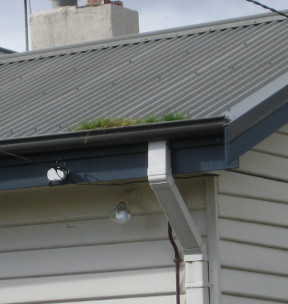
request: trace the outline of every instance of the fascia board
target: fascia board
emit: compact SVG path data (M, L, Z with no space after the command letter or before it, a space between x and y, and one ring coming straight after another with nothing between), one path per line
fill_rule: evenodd
M231 142L244 133L249 129L256 125L282 107L288 103L288 73L286 73L281 76L260 89L251 95L246 98L241 102L224 113L225 117L230 121L228 127L228 137L227 135L228 142ZM287 119L288 122L288 116Z
M58 185L100 183L100 182L142 178L147 177L147 145L132 145L126 147L94 149L81 152L77 151L46 153L39 155L27 155L24 157L16 155L0 159L0 189L5 190L20 189L46 186L50 186L47 177L47 172L51 167L60 166L65 166L70 172L67 179Z
M228 162L236 159L247 151L254 147L257 144L275 132L287 123L288 117L288 103L275 111L250 128L249 128L239 136L230 141L227 145L227 156L226 158ZM227 132L229 132L229 128L226 128Z
M147 178L147 144L125 146L84 150L80 151L61 151L37 155L27 155L19 158L11 155L8 157L0 159L0 190L31 188L31 187L48 186L48 181L46 177L47 170L57 164L60 166L65 165L70 172L70 175L64 184L97 183L111 181L119 181L128 179ZM238 160L227 163L223 138L217 137L209 139L179 141L174 141L170 142L172 165L172 173L177 175L212 171L238 167Z

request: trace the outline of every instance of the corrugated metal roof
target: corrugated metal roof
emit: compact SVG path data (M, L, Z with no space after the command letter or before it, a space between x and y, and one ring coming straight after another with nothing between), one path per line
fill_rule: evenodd
M288 71L288 20L274 16L231 21L197 27L196 26L158 33L134 36L49 50L0 57L0 138L4 139L63 133L83 120L106 116L142 117L153 114L157 115L169 111L184 111L193 118L206 118L224 115L228 110Z

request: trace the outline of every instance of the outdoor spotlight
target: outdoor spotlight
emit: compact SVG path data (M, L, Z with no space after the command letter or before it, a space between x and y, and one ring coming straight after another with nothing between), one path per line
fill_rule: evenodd
M109 212L109 217L111 220L120 224L124 224L130 221L131 217L131 214L129 209L128 208L126 203L122 201L112 207Z
M67 168L63 167L51 167L47 172L47 177L50 182L60 182L64 181L67 177L69 173L69 170Z

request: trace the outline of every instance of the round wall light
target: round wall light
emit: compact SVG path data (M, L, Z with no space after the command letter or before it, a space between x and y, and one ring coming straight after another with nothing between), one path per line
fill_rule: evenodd
M111 220L120 224L124 224L130 221L131 217L131 213L127 206L128 205L124 202L122 201L112 207L109 212L109 217Z

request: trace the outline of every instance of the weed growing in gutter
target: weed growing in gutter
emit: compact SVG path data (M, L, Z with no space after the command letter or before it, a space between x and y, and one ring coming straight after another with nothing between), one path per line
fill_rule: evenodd
M139 118L133 119L121 117L114 117L98 118L94 120L84 121L70 131L78 131L95 129L99 129L117 127L125 127L133 125L146 124L162 122L167 122L171 121L184 120L189 118L187 114L180 112L169 112L162 115L163 116L158 116L152 115L145 118Z

